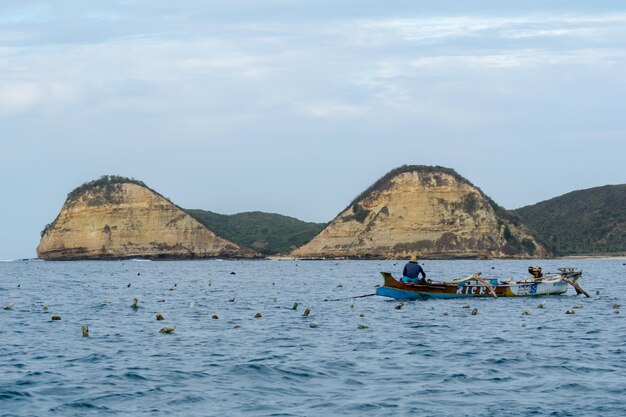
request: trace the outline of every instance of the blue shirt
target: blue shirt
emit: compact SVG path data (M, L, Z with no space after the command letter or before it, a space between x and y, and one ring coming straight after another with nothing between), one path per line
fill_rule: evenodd
M410 262L405 265L405 266L403 270L403 274L405 277L412 278L417 278L421 272L422 276L423 274L423 279L426 279L426 275L424 271L420 265L415 262Z

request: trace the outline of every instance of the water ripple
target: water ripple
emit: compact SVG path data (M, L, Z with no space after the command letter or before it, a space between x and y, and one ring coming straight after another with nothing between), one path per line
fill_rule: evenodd
M598 288L603 294L588 300L572 295L541 298L545 308L538 308L538 298L459 300L423 300L405 303L398 311L396 301L373 297L350 300L350 296L371 293L380 280L378 270L398 271L400 263L391 261L291 262L256 261L138 262L6 262L0 264L0 303L17 302L13 310L0 310L0 416L23 417L37 415L225 416L431 415L436 416L563 416L596 415L615 417L624 415L623 395L626 390L626 347L624 314L614 314L613 304L626 304L625 266L616 260L577 260L568 262L587 271L581 283L593 295ZM475 270L525 271L530 261L428 261L426 267L430 276L462 276ZM546 270L555 270L563 261L540 261ZM158 331L163 327L176 325L176 330L167 336ZM90 338L82 338L81 325L89 324ZM130 308L133 297L139 299L139 309ZM51 314L62 315L62 321L50 321ZM154 319L157 312L164 316L164 322ZM478 315L470 316L470 308L478 308ZM331 302L322 301L342 297L346 300ZM309 317L301 314L309 306ZM569 308L577 313L564 315Z

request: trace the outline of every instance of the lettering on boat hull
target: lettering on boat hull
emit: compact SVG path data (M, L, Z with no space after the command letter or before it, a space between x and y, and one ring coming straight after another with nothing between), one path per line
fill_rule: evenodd
M471 286L459 286L456 291L456 294L463 295L487 295L487 288L484 286L475 286L469 285Z

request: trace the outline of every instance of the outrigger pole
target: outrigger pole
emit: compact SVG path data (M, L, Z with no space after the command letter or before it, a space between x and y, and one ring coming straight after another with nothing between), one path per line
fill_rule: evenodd
M579 294L584 294L587 298L591 298L591 296L575 282L568 279L569 278L563 277L561 279L568 284L574 287L578 295Z
M492 286L485 280L481 277L479 276L483 273L479 272L474 275L474 278L480 282L487 287L487 288L493 297L497 299L498 298Z
M370 293L372 294L368 294L357 296L347 297L335 299L324 299L325 303L327 301L339 301L351 299L362 298L378 295L375 293Z

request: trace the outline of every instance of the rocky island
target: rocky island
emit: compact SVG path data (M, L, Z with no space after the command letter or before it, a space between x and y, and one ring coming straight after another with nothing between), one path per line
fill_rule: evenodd
M521 258L554 256L515 215L499 206L479 189L452 169L441 167L406 165L391 171L362 193L328 224L307 223L286 216L256 212L227 216L201 210L184 210L140 181L119 176L105 176L80 186L69 194L57 218L44 228L37 252L39 259L51 260L149 258L154 259L230 258L254 258L277 254L281 257L304 258L399 259L413 254L432 259L477 258Z
M37 250L38 257L45 260L110 259L139 258L162 259L172 258L183 259L220 257L237 258L252 258L256 256L255 252L217 235L170 201L150 188L140 181L116 176L104 176L99 179L85 184L70 193L57 218L42 231L42 238Z
M511 258L550 257L551 253L540 243L522 223L520 219L496 204L479 189L453 170L441 167L411 165L401 167L391 171L362 193L312 240L291 253L294 258L380 258L393 259L404 258L415 253L422 257L443 259L458 258Z

